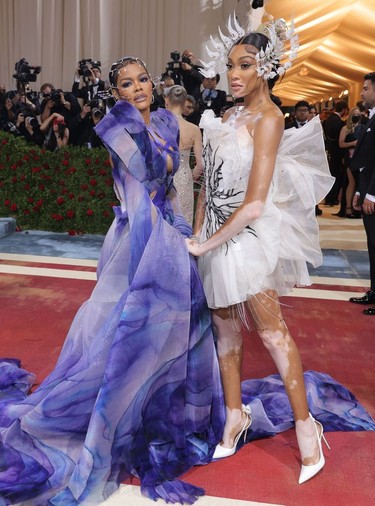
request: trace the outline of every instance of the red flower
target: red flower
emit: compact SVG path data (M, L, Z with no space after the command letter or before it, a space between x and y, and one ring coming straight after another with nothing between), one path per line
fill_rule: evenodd
M12 170L16 170L17 169L17 165L16 164L12 164L11 167Z
M33 201L34 201L32 197L29 197L28 200L29 203L33 203Z
M76 197L75 196L73 193L69 193L68 198L72 200Z
M64 166L68 166L69 164L69 160L65 159L62 161L62 163Z
M72 174L71 175L76 173L76 169L75 167L71 167L67 172L68 174Z
M58 197L56 200L57 204L62 205L64 202L65 204L65 199L62 197Z
M97 181L94 179L90 179L90 181L89 181L91 185L92 186L96 186L97 185Z
M16 203L12 203L10 207L11 211L17 211L17 205Z
M31 214L30 213L30 211L28 210L24 210L24 214L27 215Z
M32 168L32 173L39 173L42 169L41 167L37 166Z
M43 202L43 200L41 199L36 202L37 206L40 206L38 207L42 206Z
M106 166L110 166L110 159L108 159L104 161L104 165Z
M99 174L103 176L106 176L107 174L107 170L105 169L100 169Z
M39 184L39 189L43 191L45 189L45 185L43 184Z
M96 194L95 190L92 190L89 192L90 196L95 196Z
M10 205L11 201L8 199L6 199L4 203L5 207L6 206Z
M12 182L15 183L17 182L17 177L15 176L12 177Z
M108 217L110 215L109 211L105 210L103 212L103 216L106 217Z
M82 191L83 190L87 190L88 189L88 185L84 184L82 185L81 186Z
M25 190L30 190L30 185L29 184L25 184L24 187Z
M94 213L95 212L91 209L88 209L86 213L88 216L92 216Z
M85 163L88 165L92 164L91 163L91 159L85 159Z
M73 218L75 214L73 210L69 210L66 212L66 216L69 218Z
M52 215L51 213L51 217L56 221L61 221L63 220L63 216L61 214L57 214L53 213Z
M3 145L5 145L9 142L8 141L7 139L3 139L2 142Z
M20 177L20 180L23 181L26 179L25 173L24 175L23 173Z
M27 155L24 155L23 159L27 161L28 161L30 157L28 156L30 155L25 154Z

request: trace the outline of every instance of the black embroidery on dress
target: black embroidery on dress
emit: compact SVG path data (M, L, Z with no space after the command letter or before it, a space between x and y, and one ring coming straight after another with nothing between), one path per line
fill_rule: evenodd
M207 238L211 237L226 221L244 200L244 191L232 189L227 192L220 188L220 184L223 179L222 172L223 160L217 153L219 145L214 151L209 140L205 145L203 151L203 156L206 174L206 214L207 218L206 231ZM245 230L257 237L255 230L248 225ZM226 244L226 255L228 251L228 241ZM236 243L234 236L230 241Z

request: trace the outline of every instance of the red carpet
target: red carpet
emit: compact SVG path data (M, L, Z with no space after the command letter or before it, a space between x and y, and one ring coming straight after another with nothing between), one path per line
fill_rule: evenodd
M319 477L303 485L297 485L300 464L294 430L290 430L275 437L254 442L244 447L234 457L205 466L195 468L186 474L186 479L205 488L208 495L288 505L325 506L369 506L374 504L375 433L327 433L332 450L325 449L326 467ZM351 390L371 414L375 415L374 330L375 319L362 314L362 307L344 302L286 297L283 309L284 317L300 349L305 371L311 369L328 373ZM23 367L36 373L39 383L53 367L72 319L79 305L89 296L94 285L92 281L35 276L0 274L0 356L21 358ZM244 377L262 377L276 372L272 361L254 332L246 333Z

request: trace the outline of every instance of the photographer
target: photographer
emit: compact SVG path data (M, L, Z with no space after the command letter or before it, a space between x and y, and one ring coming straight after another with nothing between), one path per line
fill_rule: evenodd
M203 76L199 71L200 67L196 58L192 51L188 49L185 49L181 56L179 52L175 51L171 53L171 61L167 63L166 73L174 79L175 84L179 84L185 88L188 94L193 96L194 98L198 99L200 94L200 87L203 80Z
M47 149L53 151L55 151L67 145L69 140L69 129L68 129L63 116L55 112L54 112L44 120L44 122L40 125L40 129L45 135L43 146Z
M99 99L95 99L83 106L81 112L70 122L70 143L76 146L85 146L89 148L97 148L103 146L102 142L95 132L95 127L105 114L105 104L103 100Z
M101 80L101 71L100 67L101 63L100 61L94 61L90 59L86 59L78 62L74 78L74 82L72 88L72 92L76 98L79 98L83 100L83 104L86 104L95 98L99 92L105 92L105 81Z
M26 111L22 111L18 113L17 119L15 125L16 129L15 134L24 137L26 141L34 143L42 147L44 139L44 134L41 132L39 123L37 118L33 115L27 115Z
M77 99L72 93L64 92L60 89L56 89L51 83L44 83L40 88L43 98L41 105L41 119L42 123L51 116L56 113L64 117L65 122L69 125L69 122L75 115L79 113L81 109Z
M200 115L207 109L212 109L214 112L216 117L220 117L222 109L226 107L227 103L227 95L225 91L216 89L216 87L219 82L220 78L219 73L213 77L204 77L203 82L203 90L200 95L198 102L198 108Z
M19 102L18 109L26 110L26 114L28 113L38 116L40 113L40 106L37 92L31 90L29 84L31 82L36 82L37 76L41 71L41 66L31 66L24 57L15 64L15 72L12 77L16 79L16 93L12 98L13 103Z

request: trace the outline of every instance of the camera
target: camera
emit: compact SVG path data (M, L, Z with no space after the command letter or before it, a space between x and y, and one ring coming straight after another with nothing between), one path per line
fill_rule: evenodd
M60 103L61 101L61 93L63 92L62 89L55 89L57 90L53 90L50 96L50 100L51 100L56 104Z
M100 118L104 116L105 107L104 100L101 98L95 98L92 100L85 104L91 107L91 113L94 118Z
M15 72L13 76L18 82L22 83L35 82L37 78L37 74L41 73L41 66L30 66L26 60L27 59L23 58L17 62L16 61L15 68Z
M173 78L176 84L181 84L181 71L183 70L182 63L191 64L191 59L185 56L181 57L180 51L174 51L170 53L171 61L167 63L166 70L166 74Z
M104 116L103 112L98 108L93 108L92 110L92 114L93 118L97 118L95 119L102 118Z
M174 51L170 53L171 62L170 60L167 65L167 72L169 71L180 70L181 68L181 64L184 63L191 64L191 59L185 56L184 55L181 59L181 55L179 51Z
M91 69L94 67L101 67L101 62L99 61L94 61L91 59L84 59L78 62L78 74L83 77L90 77L92 74Z

